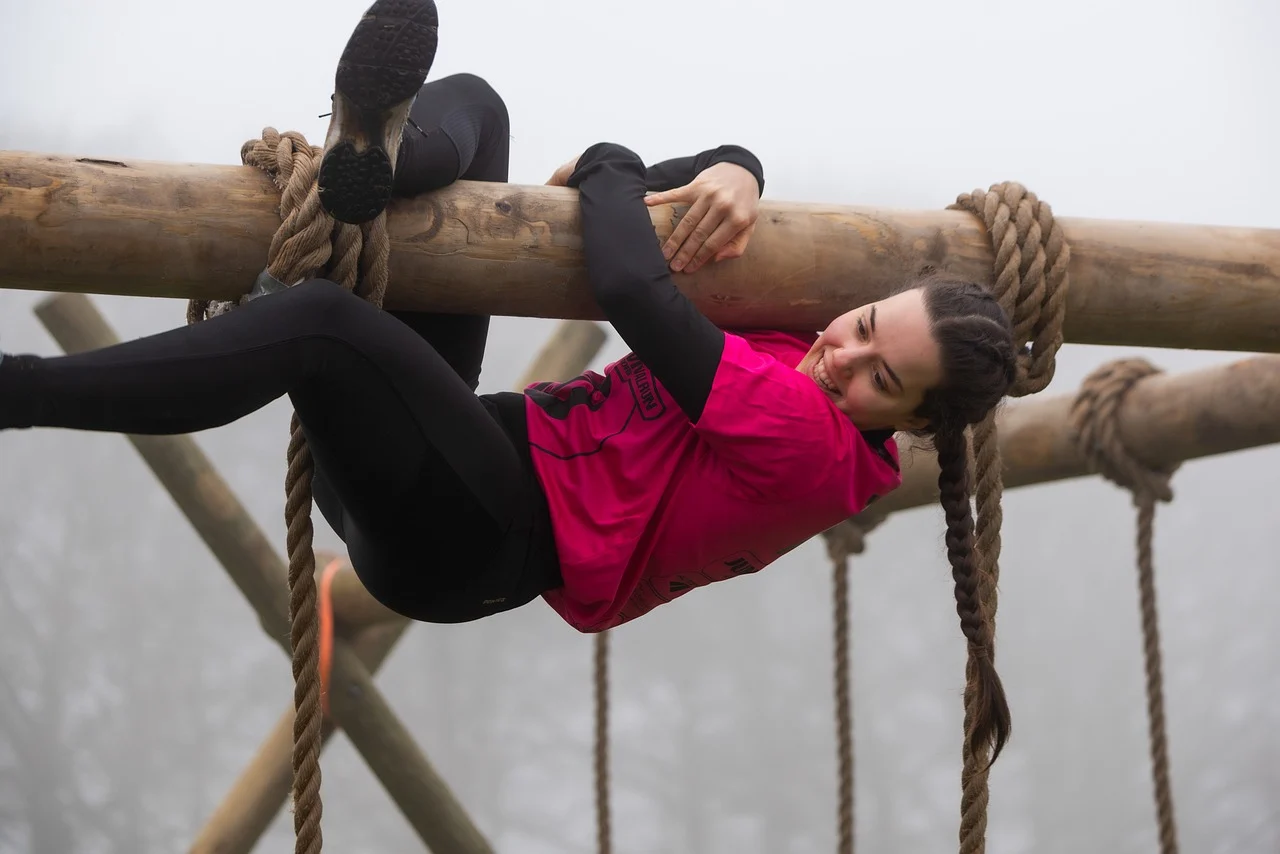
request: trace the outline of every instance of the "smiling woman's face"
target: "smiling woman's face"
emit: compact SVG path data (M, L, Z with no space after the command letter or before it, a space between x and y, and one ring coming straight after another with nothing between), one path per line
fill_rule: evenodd
M939 349L933 337L922 291L914 288L839 316L825 329L796 369L812 379L861 430L892 428L896 430L918 429L926 425L915 413L928 390L942 383L943 375Z

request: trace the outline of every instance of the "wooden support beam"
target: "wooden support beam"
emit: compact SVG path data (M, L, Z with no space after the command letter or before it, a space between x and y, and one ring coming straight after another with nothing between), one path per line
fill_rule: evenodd
M1151 465L1166 465L1280 442L1280 356L1267 355L1185 373L1153 375L1133 387L1119 413L1120 435L1141 462ZM1091 475L1075 447L1068 416L1076 395L1028 398L1010 406L997 418L1006 489ZM871 505L862 515L874 519L905 509L938 502L936 457L928 450L903 443L904 474L902 487Z
M293 776L292 761L294 711L291 706L280 718L260 748L203 827L188 854L247 854L251 852L290 796ZM377 672L409 625L408 621L398 618L368 628L348 638L357 657L372 674ZM327 743L336 730L334 722L327 717L322 728L322 745Z
M264 174L250 167L84 159L17 152L0 154L0 287L165 297L232 298L248 290L264 264L270 239L278 226L278 194ZM1069 342L1280 353L1280 230L1058 218L1073 251L1065 333ZM971 215L950 210L903 211L765 201L747 257L676 277L683 290L721 326L816 329L852 306L879 298L924 264L940 265L977 280L990 282L992 255L985 232ZM576 192L563 188L460 182L446 189L393 204L388 224L393 248L387 307L503 315L598 319L583 268ZM672 230L673 208L661 205L650 210L659 237Z
M343 638L334 639L330 703L331 712L422 840L435 852L491 852L489 844L386 701L355 652ZM132 436L127 436L255 609L266 634L289 655L286 566L255 523L190 436ZM110 345L120 340L85 296L68 294L47 299L35 311L57 342L69 353Z
M539 381L560 382L569 381L586 370L602 349L607 337L604 327L589 320L565 320L558 324L555 330L535 356L513 390L520 390Z
M336 629L351 636L365 628L390 622L402 622L404 618L384 606L371 595L361 582L348 562L344 561L329 583Z
M249 854L290 796L292 779L291 765L294 710L289 702L274 728L200 832L189 854ZM347 635L357 655L371 673L376 673L411 623L373 599L349 565L345 562L330 586L337 630ZM591 321L563 321L536 356L516 387L521 388L538 379L567 380L584 370L604 344L605 330ZM326 719L322 731L322 749L334 731L332 721ZM319 572L332 556L318 554L317 565Z

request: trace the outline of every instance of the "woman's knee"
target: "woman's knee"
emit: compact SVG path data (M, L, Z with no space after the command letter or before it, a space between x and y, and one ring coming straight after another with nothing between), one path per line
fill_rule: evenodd
M503 121L508 121L508 110L504 100L494 87L484 77L468 72L461 72L428 82L423 86L421 92L426 93L436 86L450 89L463 95L466 102L490 107Z
M311 334L329 334L344 338L342 331L347 329L357 314L370 308L362 299L347 289L328 279L317 278L302 282L290 288L281 296L286 298L280 310L287 312L288 321Z

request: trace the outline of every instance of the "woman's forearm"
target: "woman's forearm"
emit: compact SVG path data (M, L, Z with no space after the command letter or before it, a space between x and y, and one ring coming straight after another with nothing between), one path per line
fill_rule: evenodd
M735 145L724 145L705 151L696 155L666 160L648 167L645 173L645 182L647 191L664 191L691 183L699 173L713 165L724 162L733 163L747 170L756 178L761 196L764 190L764 177L762 164L749 150Z
M646 168L638 156L623 146L603 142L584 152L567 184L579 188L586 265L594 296L607 319L695 424L704 409L723 352L724 336L675 286L643 200L646 189Z

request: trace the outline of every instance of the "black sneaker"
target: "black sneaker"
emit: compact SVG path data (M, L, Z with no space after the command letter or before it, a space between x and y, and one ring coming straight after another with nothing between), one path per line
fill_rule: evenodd
M434 60L437 43L438 17L434 0L377 0L365 13L347 43L336 70L333 110L318 177L319 200L328 213L341 222L357 224L372 220L383 211L391 199L394 180L394 168L403 130L410 110Z

